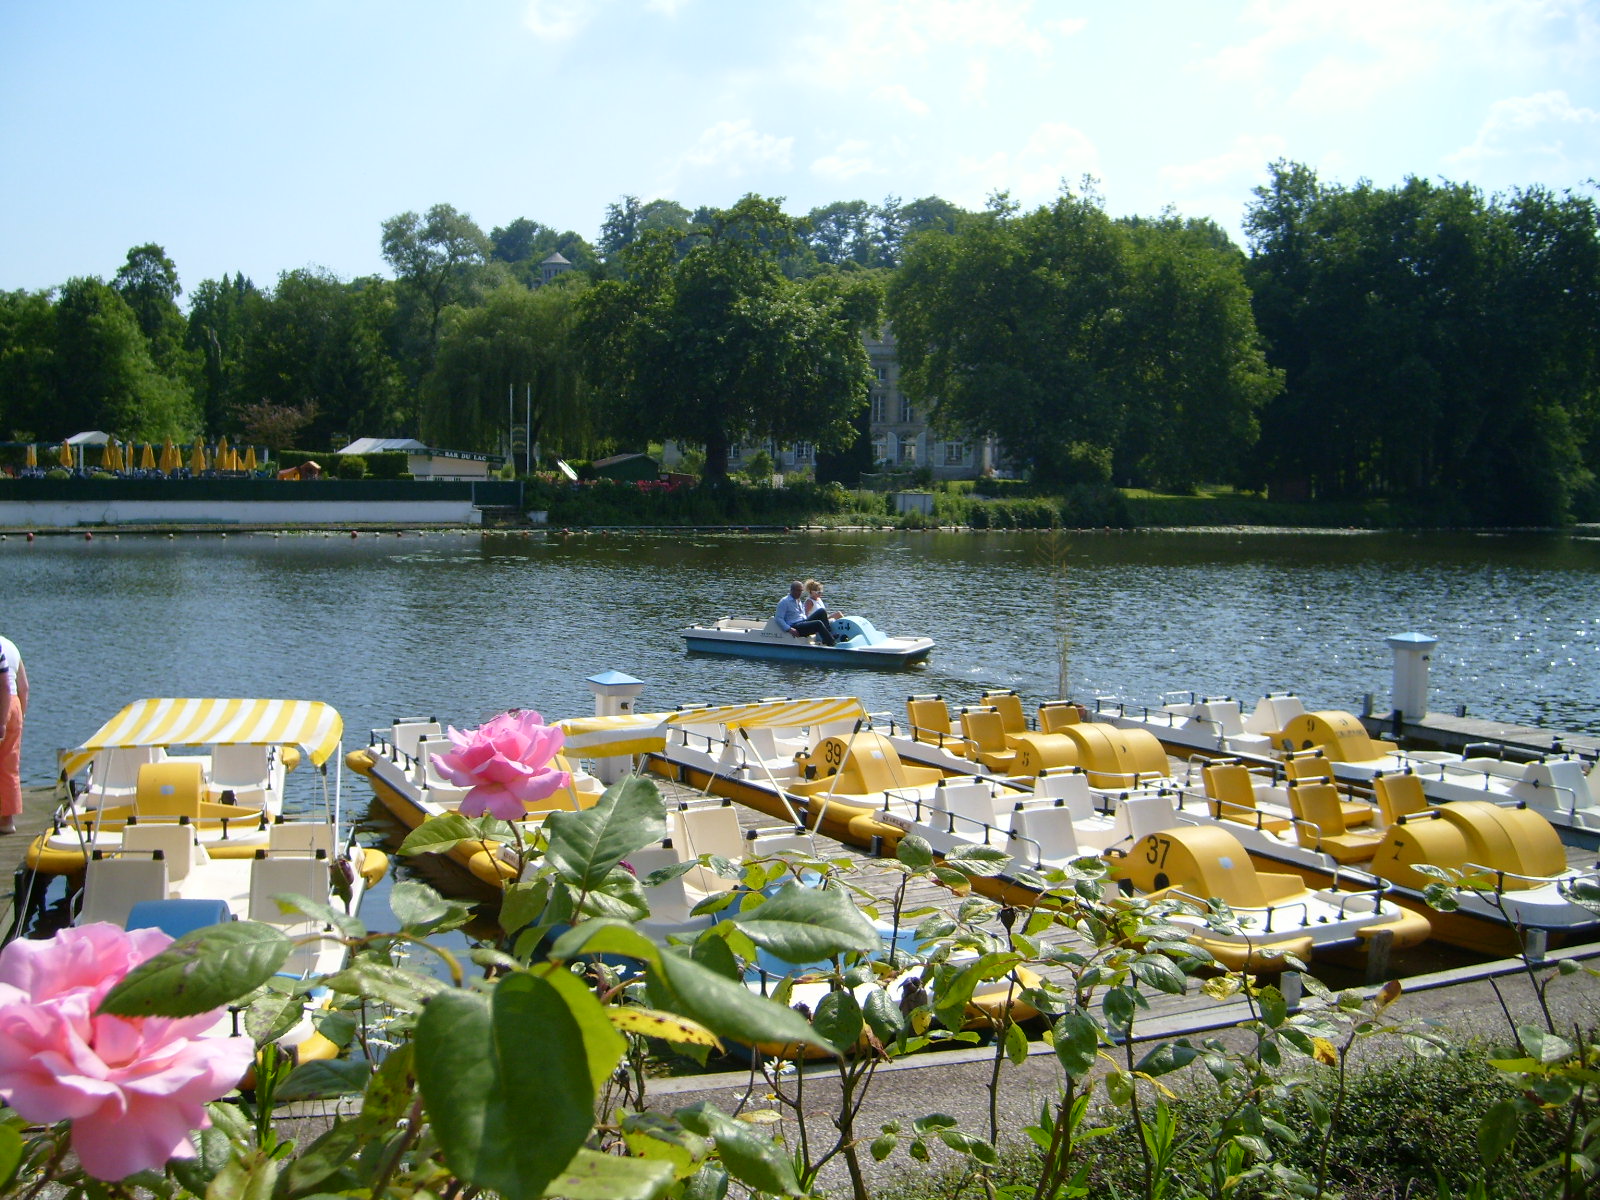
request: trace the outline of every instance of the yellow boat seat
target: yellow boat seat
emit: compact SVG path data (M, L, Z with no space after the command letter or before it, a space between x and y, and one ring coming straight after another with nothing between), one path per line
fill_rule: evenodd
M176 819L185 816L198 821L206 788L203 765L200 760L178 758L142 764L138 773L135 798L135 811L140 818L159 817Z
M960 716L962 732L972 749L972 756L992 771L1004 774L1012 771L1017 755L1011 747L1006 736L1003 717L992 707L964 707Z
M1318 748L1329 758L1348 763L1368 763L1380 760L1397 749L1395 743L1371 738L1359 720L1351 714L1334 710L1303 712L1290 719L1284 727L1280 745L1289 752Z
M1290 788L1291 805L1297 819L1296 830L1299 843L1304 847L1326 853L1342 864L1361 862L1372 858L1382 840L1382 836L1369 832L1350 832L1336 788L1330 783L1304 782Z
M1066 726L1079 724L1082 718L1079 706L1069 701L1049 701L1040 705L1038 712L1038 727L1041 733L1057 733Z
M1275 833L1286 832L1293 823L1285 818L1266 816L1259 811L1253 776L1242 763L1217 761L1204 767L1203 772L1205 790L1210 802L1211 815L1216 818L1230 821Z
M1311 754L1291 755L1284 763L1285 775L1292 785L1301 782L1325 782L1333 786L1335 779L1332 761L1319 752ZM1371 824L1378 812L1373 805L1358 801L1342 800L1341 804L1346 826L1357 826Z
M1401 817L1428 811L1429 805L1424 793L1421 778L1413 773L1408 772L1403 774L1379 775L1374 778L1375 799L1385 825L1394 825Z
M940 695L912 695L907 698L908 723L916 741L938 746L961 757L970 757L970 748L956 732L951 722L948 706Z
M1014 690L1005 689L985 692L980 696L980 705L993 707L1000 716L1008 746L1016 748L1016 738L1029 732L1029 728L1020 697Z
M874 796L890 790L930 786L945 776L938 768L904 763L887 738L875 732L863 731L851 735L831 736L823 739L803 763L818 776L788 785L788 790L803 796L835 794L854 796Z

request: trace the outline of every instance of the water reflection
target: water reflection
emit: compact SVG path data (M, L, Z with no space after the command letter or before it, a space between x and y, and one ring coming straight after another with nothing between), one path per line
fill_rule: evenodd
M0 545L0 628L23 648L34 690L23 769L30 784L53 778L55 748L79 741L122 704L145 695L277 694L327 699L346 716L348 747L396 715L428 715L468 724L521 704L561 717L591 710L583 677L613 666L646 680L643 706L785 694L859 694L872 709L901 712L907 692L936 691L963 702L988 685L1014 686L1032 701L1057 694L1059 629L1070 631L1067 676L1078 697L1109 692L1143 700L1182 686L1252 698L1267 689L1296 688L1312 705L1355 709L1368 691L1386 704L1390 671L1385 635L1417 629L1441 639L1433 664L1433 705L1581 731L1600 729L1600 664L1593 599L1600 590L1600 543L1587 537L1269 533L1006 535L824 533L537 537L468 533L349 538L304 535L13 539ZM767 612L791 577L822 577L832 604L865 614L886 631L929 634L939 645L926 667L886 674L685 655L679 632L690 618Z

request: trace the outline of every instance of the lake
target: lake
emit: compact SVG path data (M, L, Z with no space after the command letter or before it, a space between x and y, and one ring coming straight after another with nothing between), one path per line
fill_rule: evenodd
M1441 640L1432 662L1431 708L1600 733L1600 538L1588 535L1250 532L1009 534L805 532L572 535L461 531L378 535L264 534L7 538L0 546L0 630L20 645L33 689L23 764L26 783L52 782L56 749L82 740L127 701L157 695L276 695L328 700L345 715L347 750L397 715L423 715L471 726L509 707L534 707L551 719L593 711L585 677L611 667L644 680L640 710L777 695L858 694L871 710L903 715L906 694L936 691L961 704L992 684L1016 688L1030 703L1061 695L1061 677L1078 700L1106 693L1144 702L1176 688L1234 695L1248 704L1266 690L1295 689L1313 706L1358 710L1366 692L1387 710L1391 658L1384 637L1416 630ZM685 654L679 631L693 619L769 613L791 577L823 579L831 606L866 616L886 632L927 634L939 643L926 666L895 672L850 671Z

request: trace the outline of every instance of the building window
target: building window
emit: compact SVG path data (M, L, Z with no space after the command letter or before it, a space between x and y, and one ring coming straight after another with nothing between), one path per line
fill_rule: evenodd
M874 366L874 371L876 379L881 383L885 381L887 377L887 372L885 367L881 366Z
M880 393L873 393L871 400L871 420L875 423L882 423L885 419L885 397Z
M874 463L878 463L884 461L887 456L887 439L885 435L880 435L872 439L872 450Z
M900 460L902 465L915 465L917 461L916 442L910 439L902 440L900 448Z
M813 460L813 446L807 442L798 442L793 448L793 460L797 463L807 463Z
M899 407L899 421L903 423L908 423L913 421L914 417L912 405L908 398L901 396Z
M736 445L730 448L729 455L730 462L740 462L743 458L743 445Z
M964 442L956 441L945 442L945 450L944 461L946 466L958 466L966 464L968 456L968 448Z

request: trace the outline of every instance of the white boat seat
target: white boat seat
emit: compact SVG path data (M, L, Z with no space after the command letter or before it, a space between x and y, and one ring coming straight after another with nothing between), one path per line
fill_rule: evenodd
M264 745L217 745L212 752L208 792L213 799L221 798L223 793L231 791L235 802L246 803L253 801L258 805L263 801L271 786L271 747Z
M308 919L298 912L286 913L280 909L275 897L288 894L296 894L326 905L330 895L330 867L328 858L293 854L274 855L262 850L251 862L248 919L280 926L304 925Z
M1306 712L1299 697L1290 695L1270 695L1261 698L1244 723L1244 732L1269 737L1273 734L1281 732L1293 718Z
M1225 737L1230 737L1245 733L1239 702L1229 699L1208 700L1196 705L1196 716L1205 721L1213 731Z
M168 865L164 858L151 854L96 858L86 864L83 901L76 922L79 926L102 921L124 926L134 905L141 901L167 899L169 886Z
M414 782L426 791L428 800L444 808L457 808L470 789L456 786L442 775L431 759L434 753L445 754L455 749L449 738L429 739L423 738L417 744L417 756L414 768Z
M1095 814L1092 794L1089 786L1087 773L1076 770L1070 772L1042 773L1034 780L1034 798L1060 800L1076 822L1091 820Z
M389 734L390 744L399 752L410 757L416 757L419 742L424 739L438 739L444 734L439 722L435 720L405 719L398 719L393 722Z
M268 828L268 848L271 853L313 855L319 850L323 851L331 858L334 854L335 833L331 823L304 821L286 821L271 823Z
M1586 806L1591 802L1589 781L1580 762L1570 759L1528 763L1521 780L1512 786L1510 795L1528 803L1530 807L1564 810Z
M944 780L935 788L931 802L933 809L948 812L961 819L952 823L951 831L960 839L970 840L982 833L974 823L1007 830L1008 824L999 818L993 792L987 782L979 780L962 781Z
M746 853L744 834L734 808L728 804L692 806L669 811L669 835L683 860L689 860L710 854L736 861Z
M1164 792L1130 796L1119 800L1114 817L1114 828L1119 837L1135 843L1152 833L1178 824L1172 796Z
M209 861L209 855L197 838L193 824L161 822L126 825L122 837L122 848L139 856L151 855L158 850L162 852L169 884L175 884L187 877L193 867Z
M1013 815L1013 832L1009 848L1012 854L1038 867L1064 867L1074 859L1081 856L1072 813L1068 807L1051 805L1036 807L1020 807Z
M775 618L769 618L760 631L762 636L775 637L792 637Z
M121 801L132 797L137 787L139 768L145 764L159 761L165 758L165 749L161 747L140 747L111 748L95 752L91 760L84 803L92 806L101 804L110 799Z

